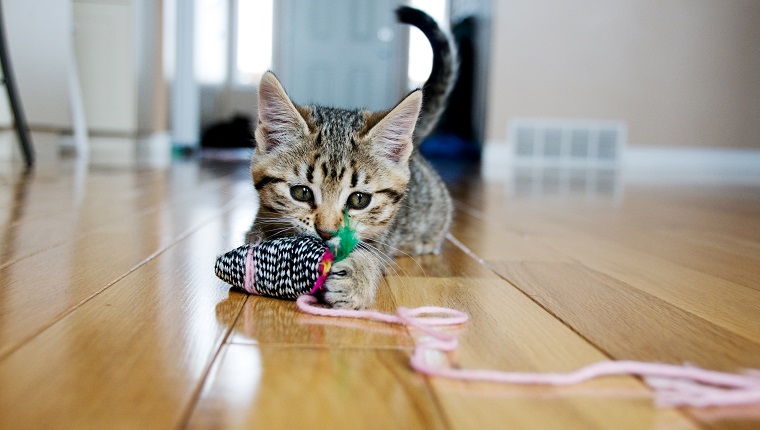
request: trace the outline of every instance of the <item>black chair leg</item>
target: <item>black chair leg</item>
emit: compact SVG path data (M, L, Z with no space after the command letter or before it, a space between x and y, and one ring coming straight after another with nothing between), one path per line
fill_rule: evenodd
M4 78L4 82L14 119L15 127L16 131L27 166L31 167L34 163L34 154L30 137L28 132L26 120L19 96L17 91L10 59L7 50L7 45L5 33L5 24L2 9L2 5L0 2L0 61Z

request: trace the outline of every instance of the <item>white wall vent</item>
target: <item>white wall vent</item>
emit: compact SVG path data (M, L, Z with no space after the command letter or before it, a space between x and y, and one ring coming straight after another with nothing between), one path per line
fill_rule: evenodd
M627 127L623 121L592 121L516 118L510 122L508 136L515 162L519 164L544 165L561 165L585 167L615 167L621 161L627 138Z

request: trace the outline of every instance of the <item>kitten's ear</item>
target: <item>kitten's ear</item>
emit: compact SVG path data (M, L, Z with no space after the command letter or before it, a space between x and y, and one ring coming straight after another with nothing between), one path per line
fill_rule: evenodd
M265 153L269 152L276 148L285 146L304 137L308 132L308 127L305 121L287 95L281 84L271 72L266 72L260 82L258 90L258 124L256 130L256 144Z
M402 163L407 161L413 150L413 132L417 122L422 102L422 92L418 90L413 92L404 99L370 130L369 137L376 151L382 156L395 162Z

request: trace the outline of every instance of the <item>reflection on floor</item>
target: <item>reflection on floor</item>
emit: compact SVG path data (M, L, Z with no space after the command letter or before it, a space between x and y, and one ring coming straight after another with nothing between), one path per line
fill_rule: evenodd
M223 284L212 274L215 256L240 244L258 206L246 163L198 157L173 158L154 141L157 158L131 139L95 139L89 160L58 153L56 137L34 137L39 152L50 151L31 172L14 160L0 163L0 428L198 428L570 428L751 428L760 426L758 407L700 410L657 409L646 387L634 378L613 378L561 389L452 382L422 377L408 367L409 352L419 334L383 324L305 316L291 302L248 296ZM439 255L395 258L378 293L377 309L389 312L398 306L441 305L464 310L472 316L455 355L443 357L460 367L539 371L565 371L608 358L684 363L730 371L760 366L760 185L745 182L647 178L645 182L616 170L505 168L495 176L472 164L436 162L457 203L451 234Z

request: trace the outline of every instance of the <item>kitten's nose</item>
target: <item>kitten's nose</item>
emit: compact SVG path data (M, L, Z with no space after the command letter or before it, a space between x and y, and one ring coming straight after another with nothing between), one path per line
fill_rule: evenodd
M324 240L328 240L332 238L333 236L333 232L328 231L317 228L316 227L316 231L320 238L322 238Z

